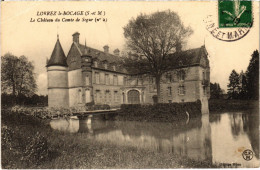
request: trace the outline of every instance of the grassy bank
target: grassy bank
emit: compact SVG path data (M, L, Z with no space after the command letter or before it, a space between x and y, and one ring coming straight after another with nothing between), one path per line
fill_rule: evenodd
M32 116L16 114L6 110L2 112L2 141L1 145L2 149L2 167L5 168L68 168L184 168L215 167L208 161L195 161L177 156L170 153L159 153L133 147L121 146L117 146L111 143L101 143L88 138L88 139L79 134L69 134L56 131L51 129L48 121L36 118Z
M209 102L209 110L211 113L214 112L232 111L244 111L254 109L258 109L259 105L259 101L257 100L234 100L216 99L210 99Z

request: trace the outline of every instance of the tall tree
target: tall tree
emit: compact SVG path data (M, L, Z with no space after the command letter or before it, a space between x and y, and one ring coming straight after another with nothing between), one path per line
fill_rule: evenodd
M35 77L34 68L34 66L32 62L28 61L28 59L24 56L17 57L9 53L8 53L3 56L1 56L1 82L2 92L10 93L14 96L24 95L27 96L31 96L36 92L37 88Z
M222 89L221 89L219 84L217 83L210 83L210 98L213 99L219 99L222 93Z
M246 75L242 70L241 73L239 75L239 98L242 99L246 99L248 98L247 95L248 94L247 89L247 80Z
M229 97L233 98L237 98L238 97L239 89L239 74L234 70L233 69L229 77L228 91Z
M258 50L255 50L251 56L252 56L248 67L246 72L247 82L247 87L248 97L251 99L258 99L259 97L259 54Z
M157 96L160 102L160 83L161 77L164 73L168 71L169 67L169 63L167 59L172 52L178 51L185 42L187 37L191 35L192 31L190 27L185 27L181 21L178 14L169 10L168 11L156 12L150 15L141 14L135 19L131 19L128 24L124 28L124 35L126 39L127 46L132 53L133 58L127 58L124 63L124 66L130 68L135 71L136 74L147 74L153 76L156 80Z

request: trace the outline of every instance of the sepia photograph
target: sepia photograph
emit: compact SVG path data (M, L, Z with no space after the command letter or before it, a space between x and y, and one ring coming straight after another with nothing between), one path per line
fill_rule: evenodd
M241 168L259 168L259 35L259 2L238 0L200 1L187 0L189 1L1 1L1 169L136 169Z

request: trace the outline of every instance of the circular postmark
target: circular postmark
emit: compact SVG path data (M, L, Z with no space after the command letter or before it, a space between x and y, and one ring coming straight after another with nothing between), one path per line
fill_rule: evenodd
M252 151L248 149L247 149L243 151L242 156L246 161L248 161L252 160L253 156L253 151Z
M238 40L246 36L250 30L250 29L253 25L252 5L252 1L242 1L238 0L230 1L225 1L221 0L217 2L218 4L218 18L212 15L207 16L207 18L203 20L206 24L206 28L210 33L212 36L220 40L229 42Z

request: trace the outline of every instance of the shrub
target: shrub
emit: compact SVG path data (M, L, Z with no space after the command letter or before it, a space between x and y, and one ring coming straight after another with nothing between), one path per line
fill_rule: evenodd
M200 116L201 114L201 103L199 100L195 102L177 103L160 103L152 105L129 104L122 104L118 115L116 118L120 120L127 120L146 121L162 121L167 122L171 121L187 119L187 117L186 110L189 114L190 118Z
M1 128L2 132L1 134L1 138L2 160L2 166L5 168L19 168L27 166L37 165L49 159L50 158L48 145L46 137L43 136L38 133L40 132L34 133L36 132L25 133L15 126L11 124L11 126L2 125ZM29 117L24 115L20 115L20 117ZM24 118L20 118L20 120L24 120ZM30 117L28 119L32 118L34 117ZM19 123L23 123L21 122L16 122ZM34 121L34 119L31 120Z
M14 132L6 126L4 124L1 129L2 133L1 131L1 148L3 149L7 149L12 150L12 144L11 146L13 136L14 134Z
M40 135L38 131L35 136L29 137L27 139L29 142L26 146L23 156L21 160L25 161L29 163L34 163L38 164L46 160L47 160L49 151L48 152L48 147L47 140L44 136Z

